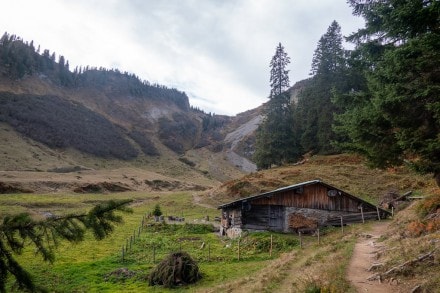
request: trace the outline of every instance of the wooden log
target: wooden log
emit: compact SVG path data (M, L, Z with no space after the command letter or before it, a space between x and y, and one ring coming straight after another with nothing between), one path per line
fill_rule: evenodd
M416 258L412 260L407 261L400 265L394 267L382 274L382 277L386 277L394 273L399 272L406 268L411 266L416 263L420 262L432 257L434 253L434 251L431 251L431 252L424 254L420 255Z
M424 254L420 255L416 258L405 262L397 266L392 267L392 268L385 272L381 274L377 273L366 279L370 281L375 280L381 280L388 277L393 274L398 273L415 264L416 263L421 262L429 258L433 257L435 251L431 251L431 252Z
M408 196L412 194L412 191L410 191L403 194L403 195L391 201L393 202L405 200Z

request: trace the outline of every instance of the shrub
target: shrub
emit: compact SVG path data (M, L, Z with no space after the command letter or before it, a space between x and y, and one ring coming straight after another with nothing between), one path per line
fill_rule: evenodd
M184 252L174 252L169 255L155 267L148 277L149 285L151 286L158 285L162 285L166 287L170 288L174 287L178 285L182 285L191 284L196 282L202 278L199 268L197 264L191 257L188 253Z
M409 234L414 237L417 237L424 233L425 229L425 225L422 222L418 221L413 221L408 224L408 228L407 229Z
M152 213L154 215L152 216L160 217L162 214L162 212L159 204L156 204Z
M435 194L437 195L433 195L426 198L417 205L416 210L419 216L421 217L425 217L430 214L433 213L438 212L436 211L440 209L440 194Z

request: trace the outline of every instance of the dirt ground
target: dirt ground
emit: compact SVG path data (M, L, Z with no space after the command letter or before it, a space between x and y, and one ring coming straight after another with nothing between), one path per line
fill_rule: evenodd
M383 221L381 222L377 222L373 225L372 230L365 234L361 235L358 241L355 245L353 255L347 270L347 278L353 285L359 293L364 292L384 293L393 292L404 292L398 285L390 283L386 281L380 283L378 280L370 281L367 279L375 273L369 270L373 264L377 262L376 257L377 252L383 248L382 244L377 241L381 235L385 234L389 226L389 222Z

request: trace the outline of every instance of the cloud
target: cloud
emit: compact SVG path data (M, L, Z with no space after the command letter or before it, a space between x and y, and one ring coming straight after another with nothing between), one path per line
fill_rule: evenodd
M344 34L348 34L363 26L362 20L354 17L345 1L339 0L324 1L320 0L277 1L265 0L227 0L223 1L209 0L170 0L166 1L146 0L76 0L8 1L0 0L0 9L7 12L0 19L0 28L40 45L45 49L64 55L71 67L87 65L101 67L114 68L136 74L142 79L177 88L188 93L191 104L209 112L232 115L258 106L266 101L269 91L269 63L279 42L283 44L292 61L290 65L290 79L292 83L308 77L313 53L319 39L333 20L338 21Z

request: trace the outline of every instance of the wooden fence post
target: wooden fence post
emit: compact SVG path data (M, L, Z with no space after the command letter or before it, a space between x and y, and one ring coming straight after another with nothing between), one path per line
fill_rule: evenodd
M363 209L362 205L360 208L361 210L362 223L365 223Z
M376 205L377 214L379 222L380 221L381 221L379 209Z
M299 232L299 237L300 247L302 250L302 234L299 230L298 234Z
M273 242L273 236L271 233L270 238L270 257L272 257Z
M240 262L240 237L238 240L238 259Z
M343 216L340 216L341 228L342 234L344 234L344 227L343 220Z

